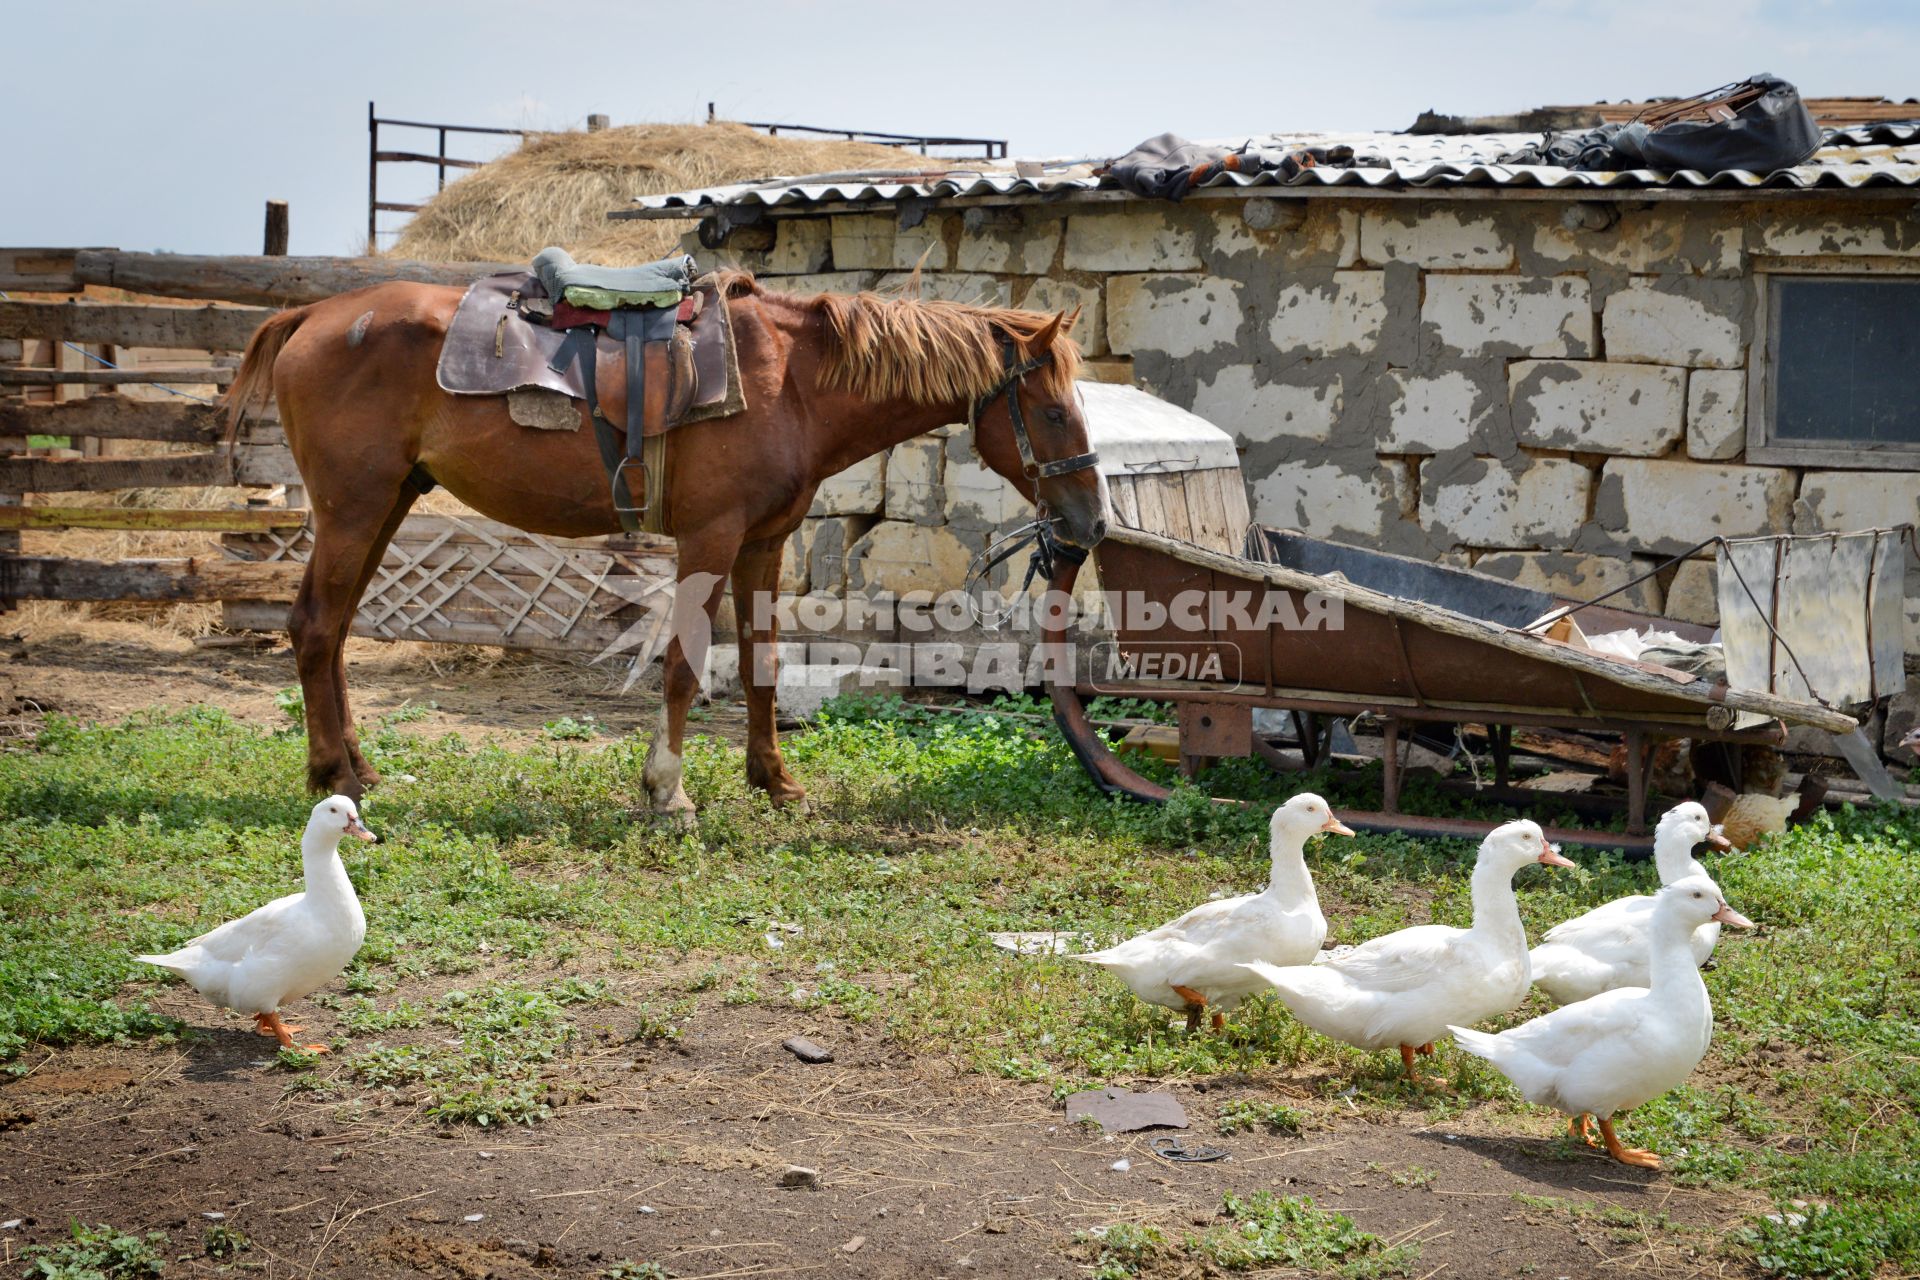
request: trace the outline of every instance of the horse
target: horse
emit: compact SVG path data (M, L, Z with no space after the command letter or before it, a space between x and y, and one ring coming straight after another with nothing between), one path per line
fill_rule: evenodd
M714 282L727 299L746 406L740 413L679 426L667 436L666 530L677 542L676 582L661 723L645 758L641 781L651 810L685 826L695 811L681 784L685 720L701 679L683 650L689 624L711 624L721 594L708 585L731 579L749 726L746 777L778 807L806 798L781 757L775 722L777 611L748 604L776 597L782 554L823 480L873 454L946 424L971 422L978 456L1020 491L1059 540L1091 549L1109 527L1107 496L1073 386L1080 359L1070 316L871 293L801 297L765 289L746 272L724 272ZM491 519L534 533L577 538L622 530L585 404L578 431L531 430L511 421L504 396L448 395L435 379L441 348L464 290L455 287L391 281L277 313L252 334L225 401L229 441L247 413L273 399L308 495L313 550L290 611L289 627L306 710L307 782L316 792L360 797L380 780L361 752L349 709L343 653L352 618L396 531L418 497L437 484Z

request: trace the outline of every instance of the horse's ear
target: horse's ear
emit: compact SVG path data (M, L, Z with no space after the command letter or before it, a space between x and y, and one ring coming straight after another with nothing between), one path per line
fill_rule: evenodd
M1051 351L1063 330L1071 327L1071 322L1065 312L1056 312L1042 328L1036 332L1032 340L1032 349L1039 352ZM1075 317L1079 313L1076 308Z

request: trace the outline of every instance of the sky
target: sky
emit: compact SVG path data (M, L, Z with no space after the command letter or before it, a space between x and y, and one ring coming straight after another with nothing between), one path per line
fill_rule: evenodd
M266 199L289 200L294 254L359 253L365 241L369 100L388 118L527 128L579 128L591 112L625 123L704 120L710 101L723 117L1009 139L1015 156L1112 156L1161 131L1216 141L1276 130L1402 129L1423 109L1483 115L1542 105L1694 93L1764 70L1786 77L1808 95L1920 96L1920 4L1905 0L1265 0L958 1L944 6L909 0L722 0L674 4L526 0L140 3L0 1L0 117L9 121L0 176L0 245L78 245L204 253L258 253ZM431 170L383 166L382 198L407 201L431 192ZM432 150L432 134L382 133L383 148ZM486 159L503 144L471 138L457 154Z

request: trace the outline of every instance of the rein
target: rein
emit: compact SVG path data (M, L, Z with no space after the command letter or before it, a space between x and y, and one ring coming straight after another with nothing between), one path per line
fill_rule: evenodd
M1016 348L1011 340L1003 340L1005 375L999 384L975 402L969 415L969 428L977 427L979 418L995 398L1004 395L1024 473L1029 480L1049 478L1094 466L1098 461L1097 451L1092 450L1063 459L1042 463L1037 460L1019 403L1018 387L1026 375L1052 363L1052 352L1018 362Z

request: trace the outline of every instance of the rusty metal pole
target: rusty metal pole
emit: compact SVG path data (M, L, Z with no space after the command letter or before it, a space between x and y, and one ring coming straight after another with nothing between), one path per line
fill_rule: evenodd
M1383 765L1383 788L1382 811L1388 814L1398 814L1401 785L1401 775L1399 755L1400 733L1400 721L1394 718L1383 718L1382 723L1384 734Z
M1623 737L1626 755L1628 796L1628 813L1627 830L1629 834L1642 835L1646 832L1646 804L1649 776L1646 736L1640 730L1629 730Z
M376 252L377 183L378 121L375 115L375 103L370 100L368 104L369 148L369 178L367 254Z

